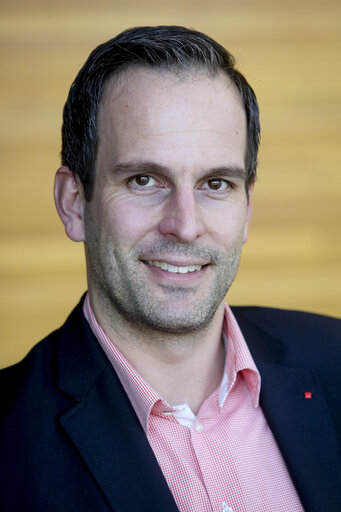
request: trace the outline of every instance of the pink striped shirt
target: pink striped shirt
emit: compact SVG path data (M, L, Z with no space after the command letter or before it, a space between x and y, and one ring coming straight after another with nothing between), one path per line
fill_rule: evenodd
M202 405L196 418L186 404L172 407L142 378L107 336L96 320L87 294L83 309L92 330L113 366L132 404L144 430L180 512L304 512L277 445L259 404L260 376L243 336L230 309L226 304L223 335L227 350L225 372L220 386Z

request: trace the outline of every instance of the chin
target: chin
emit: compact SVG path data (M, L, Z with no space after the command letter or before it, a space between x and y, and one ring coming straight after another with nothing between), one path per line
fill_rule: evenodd
M139 318L140 325L161 333L173 335L188 335L197 333L206 329L211 322L216 312L216 309L203 315L198 310L196 316L190 315L185 316L182 314L177 316L175 311L171 317L170 314L165 317L145 315ZM196 311L196 308L191 308L192 311Z

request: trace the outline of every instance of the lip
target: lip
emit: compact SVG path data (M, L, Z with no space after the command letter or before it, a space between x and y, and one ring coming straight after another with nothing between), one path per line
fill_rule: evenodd
M202 269L184 273L178 272L171 272L164 270L159 267L153 266L147 263L147 260L141 260L144 265L149 272L151 276L153 276L162 284L172 283L183 284L188 283L186 282L192 283L201 278L206 272L208 264L201 264L197 265L202 267ZM168 259L167 262L168 263L175 266L179 266L186 267L194 265L192 262L184 264L185 263L179 264L170 263ZM158 260L154 259L151 261L160 261L164 262L166 260Z
M194 260L176 259L175 259L171 257L158 257L152 256L154 257L143 257L142 262L148 265L148 261L162 262L175 266L183 267L194 266L206 266L211 263L207 261Z

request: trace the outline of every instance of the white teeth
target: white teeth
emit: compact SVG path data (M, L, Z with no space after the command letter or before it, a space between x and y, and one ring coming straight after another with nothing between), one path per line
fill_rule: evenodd
M165 271L173 273L179 273L184 274L192 272L201 270L202 266L198 265L182 266L177 266L164 262L152 260L148 260L145 262L149 265L157 267Z

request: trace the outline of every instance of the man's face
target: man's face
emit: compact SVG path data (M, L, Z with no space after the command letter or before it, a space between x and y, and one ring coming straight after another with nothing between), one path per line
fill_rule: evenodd
M120 84L108 89L100 110L98 126L99 134L95 187L92 200L86 205L85 226L85 242L90 296L95 309L123 319L140 328L146 327L165 332L182 333L195 332L208 325L218 311L222 310L224 297L237 272L242 245L246 241L249 210L245 187L246 119L238 94L225 77L219 76L213 78L199 72L183 77L174 74L141 69L136 69L128 72Z

